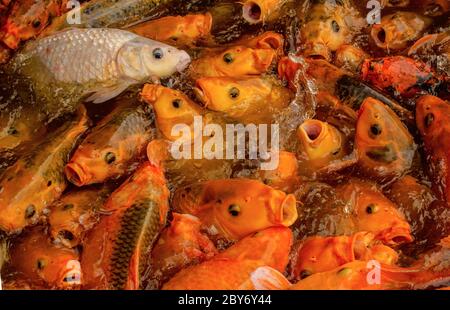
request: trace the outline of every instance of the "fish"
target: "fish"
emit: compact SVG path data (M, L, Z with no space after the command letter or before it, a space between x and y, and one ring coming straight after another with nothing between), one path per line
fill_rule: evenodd
M159 283L167 282L175 274L188 266L197 264L210 259L219 253L213 242L201 230L201 221L193 215L187 214L172 213L173 219L168 227L163 230L158 240L155 244L151 253L152 265L152 278L156 278Z
M127 0L123 1L111 0L101 0L99 1L90 1L81 5L78 9L77 7L63 15L53 20L50 26L41 33L41 37L51 35L61 30L74 27L85 28L124 28L133 24L154 18L168 12L172 6L182 5L184 1L172 0ZM80 15L78 20L75 13Z
M293 259L291 261L291 278L297 280L301 280L317 273L329 271L347 263L357 260L376 260L380 263L388 265L394 265L398 260L399 256L396 251L387 246L374 242L374 235L366 232L359 232L350 236L323 237L319 236L311 237L299 242L294 253Z
M234 290L238 289L245 290L254 289L250 277L252 272L261 266L269 266L281 272L283 272L288 262L290 249L292 244L292 233L289 228L279 227L273 227L257 232L241 240L213 258L202 263L182 270L178 273L166 283L162 287L163 290Z
M195 117L202 116L206 113L204 110L187 96L183 92L159 85L146 84L141 91L141 97L144 101L152 106L155 114L156 126L164 138L173 141L183 138L181 133L177 134L172 132L174 128L177 124L185 124L191 128L191 138L194 138L194 123Z
M336 54L334 63L337 67L342 68L351 72L359 73L362 64L365 59L369 58L369 55L362 49L349 44L341 46L336 52Z
M1 40L9 49L17 49L20 45L23 42L36 37L51 23L52 18L59 16L68 11L67 5L68 1L64 0L22 0L14 2L6 19L6 20L0 29L0 33L3 33Z
M363 63L360 76L362 80L367 82L376 87L398 98L410 98L422 92L437 92L443 83L442 78L432 70L432 68L425 63L405 56L389 56L384 58L366 59Z
M301 181L301 179L298 173L298 162L295 154L291 152L283 151L279 151L279 164L275 170L258 170L257 175L259 180L275 189L283 191L289 193L293 192Z
M230 240L238 240L257 231L274 226L283 226L287 227L293 224L297 218L296 200L294 196L272 188L256 180L248 179L227 179L225 180L211 180L185 186L177 189L172 200L172 206L176 212L188 213L198 217L202 222L203 226L213 235Z
M284 37L280 34L273 31L267 31L257 36L249 35L244 35L236 41L231 44L236 45L240 45L255 49L271 49L276 51L277 55L283 54L284 41Z
M411 168L412 162L417 148L411 135L406 127L392 110L381 102L368 96L360 107L356 129L355 145L358 157L358 167L363 174L377 178L382 181L401 176Z
M426 159L430 177L432 181L433 190L437 198L445 202L450 206L450 156L448 149L450 146L450 137L449 139L450 127L449 119L450 111L450 104L446 101L434 96L426 95L419 98L416 102L416 123L423 142L426 155Z
M191 14L184 16L168 16L146 22L127 28L127 30L147 38L165 43L173 46L182 47L186 46L191 47L209 39L212 25L212 15L208 12L204 14Z
M55 200L59 198L68 185L63 172L63 168L68 161L71 151L75 148L81 137L89 127L89 121L86 110L82 104L78 109L76 117L66 123L49 135L32 150L21 157L11 166L6 169L0 178L0 229L8 233L20 232L24 227L36 223L45 211Z
M163 171L160 167L145 162L121 186L112 193L101 210L104 214L97 225L87 233L83 243L83 251L81 257L81 264L84 274L83 289L117 289L136 290L143 287L143 275L147 272L149 267L151 250L160 232L165 225L169 206L169 193Z
M55 244L59 244L69 248L73 248L81 244L87 231L94 227L99 218L99 212L110 191L106 186L99 189L92 187L88 187L78 190L73 190L64 195L50 206L50 211L48 216L49 234Z
M65 167L64 171L67 178L71 183L79 187L97 183L102 183L108 180L117 178L132 170L137 167L139 159L145 153L146 147L155 134L152 132L153 116L150 109L146 106L121 105L121 104L98 123L90 132L76 150Z
M302 123L297 130L297 138L299 142L300 155L303 159L303 165L308 166L303 168L300 164L300 170L304 170L312 172L325 167L334 161L341 159L345 155L344 150L345 137L337 128L327 123L314 119L309 119Z
M399 210L404 214L406 219L410 224L412 233L416 240L423 240L427 234L428 226L426 225L429 220L431 220L432 205L436 198L429 187L423 184L417 179L409 175L406 175L393 183L385 190L385 194L391 201L397 205Z
M31 42L11 61L8 71L29 79L40 105L45 105L47 113L54 118L63 112L76 108L80 100L91 101L95 103L102 103L117 96L131 86L144 82L149 79L157 79L170 76L177 71L183 71L190 62L190 57L186 52L162 43L145 38L124 30L103 28L83 29L72 28Z
M378 47L388 50L399 50L407 47L409 42L414 41L420 37L432 23L432 19L413 12L399 12L383 16L380 23L372 25L371 30L371 37L372 39Z
M287 0L244 0L242 8L242 16L248 23L253 24L264 23L272 21L279 17L281 8L289 1Z
M399 210L396 205L384 196L377 188L374 184L367 182L357 180L353 180L345 184L339 185L336 189L338 198L345 202L347 207L353 214L355 225L355 231L366 231L374 234L376 240L382 241L384 245L395 246L400 244L409 243L413 241L411 233L411 228L404 216Z
M357 20L361 19L358 15L357 10L352 9L349 1L313 1L305 13L300 5L297 14L304 22L301 26L298 32L297 44L301 54L305 57L309 57L331 61L332 53L336 51L344 44L349 44L355 32L359 28Z
M10 249L10 256L11 258L9 267L19 274L19 276L27 280L28 283L38 285L53 289L64 289L77 288L82 284L83 276L79 260L79 254L76 250L63 247L51 243L46 234L43 228L38 226L19 236Z
M263 48L265 49L251 48L239 45L223 49L220 51L211 51L203 53L200 57L192 62L189 71L190 74L193 79L208 77L235 77L255 76L260 75L266 72L272 64L276 56L276 52L272 49Z
M242 122L246 124L251 123L266 123L271 120L276 112L281 110L289 105L293 95L288 89L282 86L275 80L258 77L246 78L218 77L197 78L194 90L197 97L207 109L214 111L223 113L234 120Z

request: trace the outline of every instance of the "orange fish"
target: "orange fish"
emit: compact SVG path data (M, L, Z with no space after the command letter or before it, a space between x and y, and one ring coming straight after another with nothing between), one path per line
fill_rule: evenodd
M238 240L251 233L273 226L283 226L287 227L293 224L297 218L296 199L292 194L287 195L283 192L272 188L256 180L244 179L228 179L224 180L212 180L179 188L175 193L172 201L172 205L176 211L191 214L197 216L208 231L212 234L232 240Z
M450 104L434 96L426 95L418 99L416 103L416 123L419 130L428 156L427 161L430 171L430 177L432 178L434 191L438 198L446 202L450 206L450 155L449 151L450 145Z
M44 211L48 207L58 198L66 188L68 184L64 177L63 168L69 159L69 155L78 142L83 133L87 130L89 121L84 106L81 106L76 117L62 126L38 144L34 150L19 158L17 162L7 168L0 178L0 228L6 232L11 233L20 231L24 227L37 222Z
M378 178L383 180L400 176L410 169L416 148L413 138L406 127L392 110L381 102L368 96L360 107L356 129L356 134L355 145L358 156L358 164L360 169L364 174Z
M76 250L58 246L51 243L48 239L45 233L45 229L37 227L20 236L13 244L10 253L11 268L30 283L35 284L40 284L46 287L56 289L72 288L81 284L82 280L82 272L80 267L79 256Z
M242 13L243 18L249 23L254 24L268 22L273 20L279 17L281 9L286 2L289 2L286 0L246 0L243 2Z
M373 184L355 180L353 180L346 184L338 186L337 191L338 197L347 203L347 208L354 214L356 227L356 231L366 231L375 234L375 239L379 240L388 245L396 245L413 241L410 226L403 216L393 203L384 196Z
M165 282L170 277L184 268L190 265L200 263L211 258L218 253L218 252L211 240L206 235L201 232L201 222L197 217L187 214L172 213L173 219L169 227L164 230L155 244L151 255L152 261L153 277L160 281Z
M212 23L212 17L210 13L203 14L195 14L183 16L168 16L142 23L127 29L127 30L135 33L141 36L154 40L163 42L170 45L179 47L192 46L199 42L208 38L210 34Z
M333 161L338 160L344 156L344 145L345 139L342 133L332 125L315 119L310 119L302 123L297 130L297 137L300 143L300 148L304 159L303 163L304 167L301 164L300 170L304 169L308 171L315 171L328 165Z
M364 232L360 232L350 236L324 237L317 236L308 238L300 243L291 262L292 266L291 270L293 278L298 280L303 279L313 274L331 270L350 262L357 260L369 260L374 259L380 262L388 265L392 265L396 263L398 259L398 254L392 249L386 246L374 242L374 234Z
M166 290L220 290L255 289L250 278L251 273L261 266L269 266L283 273L289 258L289 253L292 242L292 233L289 228L277 227L271 228L258 232L243 239L220 254L209 260L198 265L184 269L177 274L162 287Z
M371 36L378 47L388 50L397 50L407 47L408 43L419 38L432 23L432 19L425 17L413 12L404 12L400 11L393 14L385 15L381 18L381 23L372 25Z
M104 213L99 222L87 235L85 239L81 259L81 264L85 277L84 288L111 289L139 289L142 285L142 276L149 267L149 255L153 244L161 230L164 227L169 206L168 201L169 193L162 169L145 162L135 173L116 190L112 193L102 209Z
M233 46L217 52L211 51L205 53L191 63L190 71L192 78L209 77L222 77L220 76L236 77L252 75L259 75L266 72L268 70L276 56L275 51L271 49L263 49L251 48L244 46Z
M292 96L291 92L276 81L259 77L242 79L238 79L230 77L210 77L206 78L201 78L196 81L196 87L194 90L199 100L210 110L221 112L233 119L247 123L265 123L273 118L273 114L288 106L291 100Z
M244 36L233 44L246 46L250 48L257 49L272 49L276 51L278 55L282 53L284 42L284 37L280 34L276 33L272 31L267 31L260 35L254 36Z
M194 117L203 115L204 113L203 109L188 98L185 94L180 91L158 85L150 84L146 84L142 90L141 95L144 101L152 105L156 116L156 124L158 129L166 139L173 141L179 139L181 136L172 134L173 127L179 124L185 124L191 127L191 137L194 137Z
M69 181L77 186L82 186L97 183L102 183L109 179L119 177L135 168L140 156L143 154L146 146L153 136L151 125L152 121L151 111L146 107L121 106L114 110L97 124L77 149L66 166L65 171L66 176Z
M80 244L86 232L94 226L98 220L98 211L103 204L110 191L105 188L100 189L92 188L87 188L79 190L71 191L52 204L48 218L50 228L49 233L56 244L60 243L67 247L72 248Z

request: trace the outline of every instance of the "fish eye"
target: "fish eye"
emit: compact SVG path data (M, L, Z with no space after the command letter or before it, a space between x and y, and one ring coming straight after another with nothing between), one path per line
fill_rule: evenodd
M331 24L333 31L337 33L338 32L340 31L340 27L338 23L334 20L333 20Z
M371 124L370 130L370 134L373 136L377 136L381 134L382 133L382 129L380 125L378 124L373 124L372 126Z
M31 204L26 208L25 213L25 218L28 219L34 216L36 212L36 209L34 205L32 204Z
M9 135L17 135L19 133L17 129L13 127L10 127L7 132Z
M38 28L41 24L42 23L38 20L34 20L32 23L32 25L34 28Z
M236 99L239 95L240 93L239 89L235 87L231 88L229 91L229 95L232 99Z
M233 62L233 58L231 54L230 53L226 53L225 55L224 53L223 59L225 63L229 64Z
M177 109L181 107L182 101L180 99L176 99L172 101L172 106Z
M41 259L39 259L38 258L37 263L36 265L39 270L43 270L45 268L46 264L45 260Z
M432 113L430 113L426 115L424 120L425 122L425 127L427 128L431 126L434 120L434 114Z
M164 54L161 48L155 48L153 51L153 57L156 59L162 59L164 55Z
M372 203L373 204L369 204L366 208L366 213L369 214L374 214L376 211L377 213L378 207L377 205Z
M310 276L312 273L311 271L304 269L306 270L302 270L300 273L300 279L302 280Z
M66 204L63 206L63 210L65 211L73 208L75 206L72 204Z
M75 237L72 232L71 232L67 230L62 230L58 232L58 235L62 237L63 239L71 241L75 239Z
M111 164L116 160L116 157L114 153L113 152L109 152L105 155L105 159L106 163Z
M228 212L234 217L238 216L239 215L241 210L239 206L235 204L231 204L228 208Z

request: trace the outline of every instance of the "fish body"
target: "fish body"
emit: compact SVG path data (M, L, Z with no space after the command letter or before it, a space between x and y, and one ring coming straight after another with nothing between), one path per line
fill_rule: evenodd
M70 249L52 244L47 237L44 229L37 227L27 232L16 240L10 251L11 261L11 268L30 283L54 289L65 289L77 287L82 283L82 272L80 267L79 256L78 252L74 249Z
M156 41L144 38L127 31L116 29L97 28L93 29L81 29L73 28L30 42L11 62L9 70L30 79L37 97L47 105L47 113L54 117L59 112L74 109L82 98L95 103L100 103L115 97L132 85L142 83L147 79L167 77L178 71L183 71L190 61L189 55L185 52Z
M81 258L81 264L85 275L84 288L137 290L142 286L142 276L149 266L150 253L152 246L164 225L169 207L168 202L169 193L163 173L159 167L154 166L149 163L144 163L133 175L111 194L102 209L105 214L101 217L99 222L87 235L84 242L83 252Z
M355 180L346 184L338 186L337 191L338 197L346 202L348 208L352 211L354 218L356 231L365 231L373 233L376 239L381 241L385 244L394 246L399 244L411 242L413 239L409 223L405 220L404 215L398 210L397 206L385 197L373 184Z
M364 101L359 110L356 131L355 144L358 156L358 165L361 171L365 174L384 180L400 176L410 169L416 148L413 138L406 127L392 110L381 102L370 97Z
M43 211L51 205L62 193L68 185L63 173L63 168L67 162L71 152L77 144L81 136L88 128L89 121L84 106L80 106L77 117L66 123L42 142L37 145L35 149L18 159L16 163L6 169L0 179L0 228L9 233L17 232L26 226L37 222Z
M176 211L192 214L198 217L210 232L230 240L238 240L247 235L260 230L274 226L283 226L287 227L293 224L297 218L296 201L292 194L287 195L283 192L272 188L256 180L244 179L229 179L225 180L212 180L186 186L177 190L171 203Z
M450 204L450 155L449 151L450 143L450 125L449 121L450 113L450 103L433 96L427 95L418 99L416 103L416 123L421 135L425 147L425 151L427 155L427 162L429 166L431 179L433 183L433 189L438 198Z
M162 287L166 290L187 290L191 289L204 290L210 290L255 289L250 278L251 273L261 266L269 266L281 272L283 272L287 264L290 248L292 243L292 234L289 228L277 227L279 228L270 228L251 235L243 239L223 252L217 255L211 259L198 265L186 268L177 274Z
M65 168L65 173L68 180L72 183L78 186L82 186L97 183L102 183L109 179L119 177L136 167L140 156L144 155L147 144L153 137L152 127L152 115L149 108L144 106L124 106L120 105L96 125L80 145L75 152L68 163Z
M50 213L48 216L49 232L55 244L61 244L66 247L73 248L81 244L86 232L93 227L98 222L99 216L98 212L106 199L107 194L111 191L105 188L100 189L92 188L84 188L84 189L72 191L66 194L56 201L50 208Z

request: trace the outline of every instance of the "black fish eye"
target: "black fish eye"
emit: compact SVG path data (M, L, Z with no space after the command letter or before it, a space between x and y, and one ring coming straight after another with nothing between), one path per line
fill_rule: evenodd
M34 216L36 212L35 206L32 204L31 204L26 208L25 213L25 218L28 219Z
M38 259L37 262L37 268L40 270L44 269L46 265L45 261L42 259Z
M18 130L16 128L12 127L10 127L7 132L9 135L16 135L18 134Z
M333 31L337 33L338 32L340 31L340 27L338 23L334 20L333 20L331 24Z
M231 204L228 208L228 212L234 217L238 216L241 210L239 206L235 204Z
M32 25L34 28L38 28L41 24L42 23L38 20L34 20L32 23Z
M109 152L105 155L105 159L106 163L111 164L116 160L116 157L114 153L113 152Z
M172 101L172 105L173 107L178 109L179 108L181 107L182 101L180 99L176 99Z
M225 55L224 53L223 59L225 63L229 64L233 62L233 58L231 54L230 53L226 53Z
M374 214L378 209L377 205L375 204L369 204L366 208L366 213L369 214Z
M370 131L371 135L376 136L380 135L382 133L382 129L380 125L378 124L373 124L372 126L371 124Z
M72 204L67 204L63 206L63 210L65 211L73 208L75 206Z
M164 54L161 48L155 48L153 51L153 57L156 59L162 59L164 55Z
M426 115L424 120L425 122L425 127L427 128L431 126L434 120L434 114L432 113L430 113Z
M63 230L59 231L58 235L62 237L62 238L66 240L71 241L75 239L75 237L72 232L71 232L67 230Z
M300 279L302 280L310 276L312 273L311 271L304 269L306 270L302 270L300 273Z
M240 92L238 88L234 87L229 90L229 94L232 99L236 99L239 96Z

